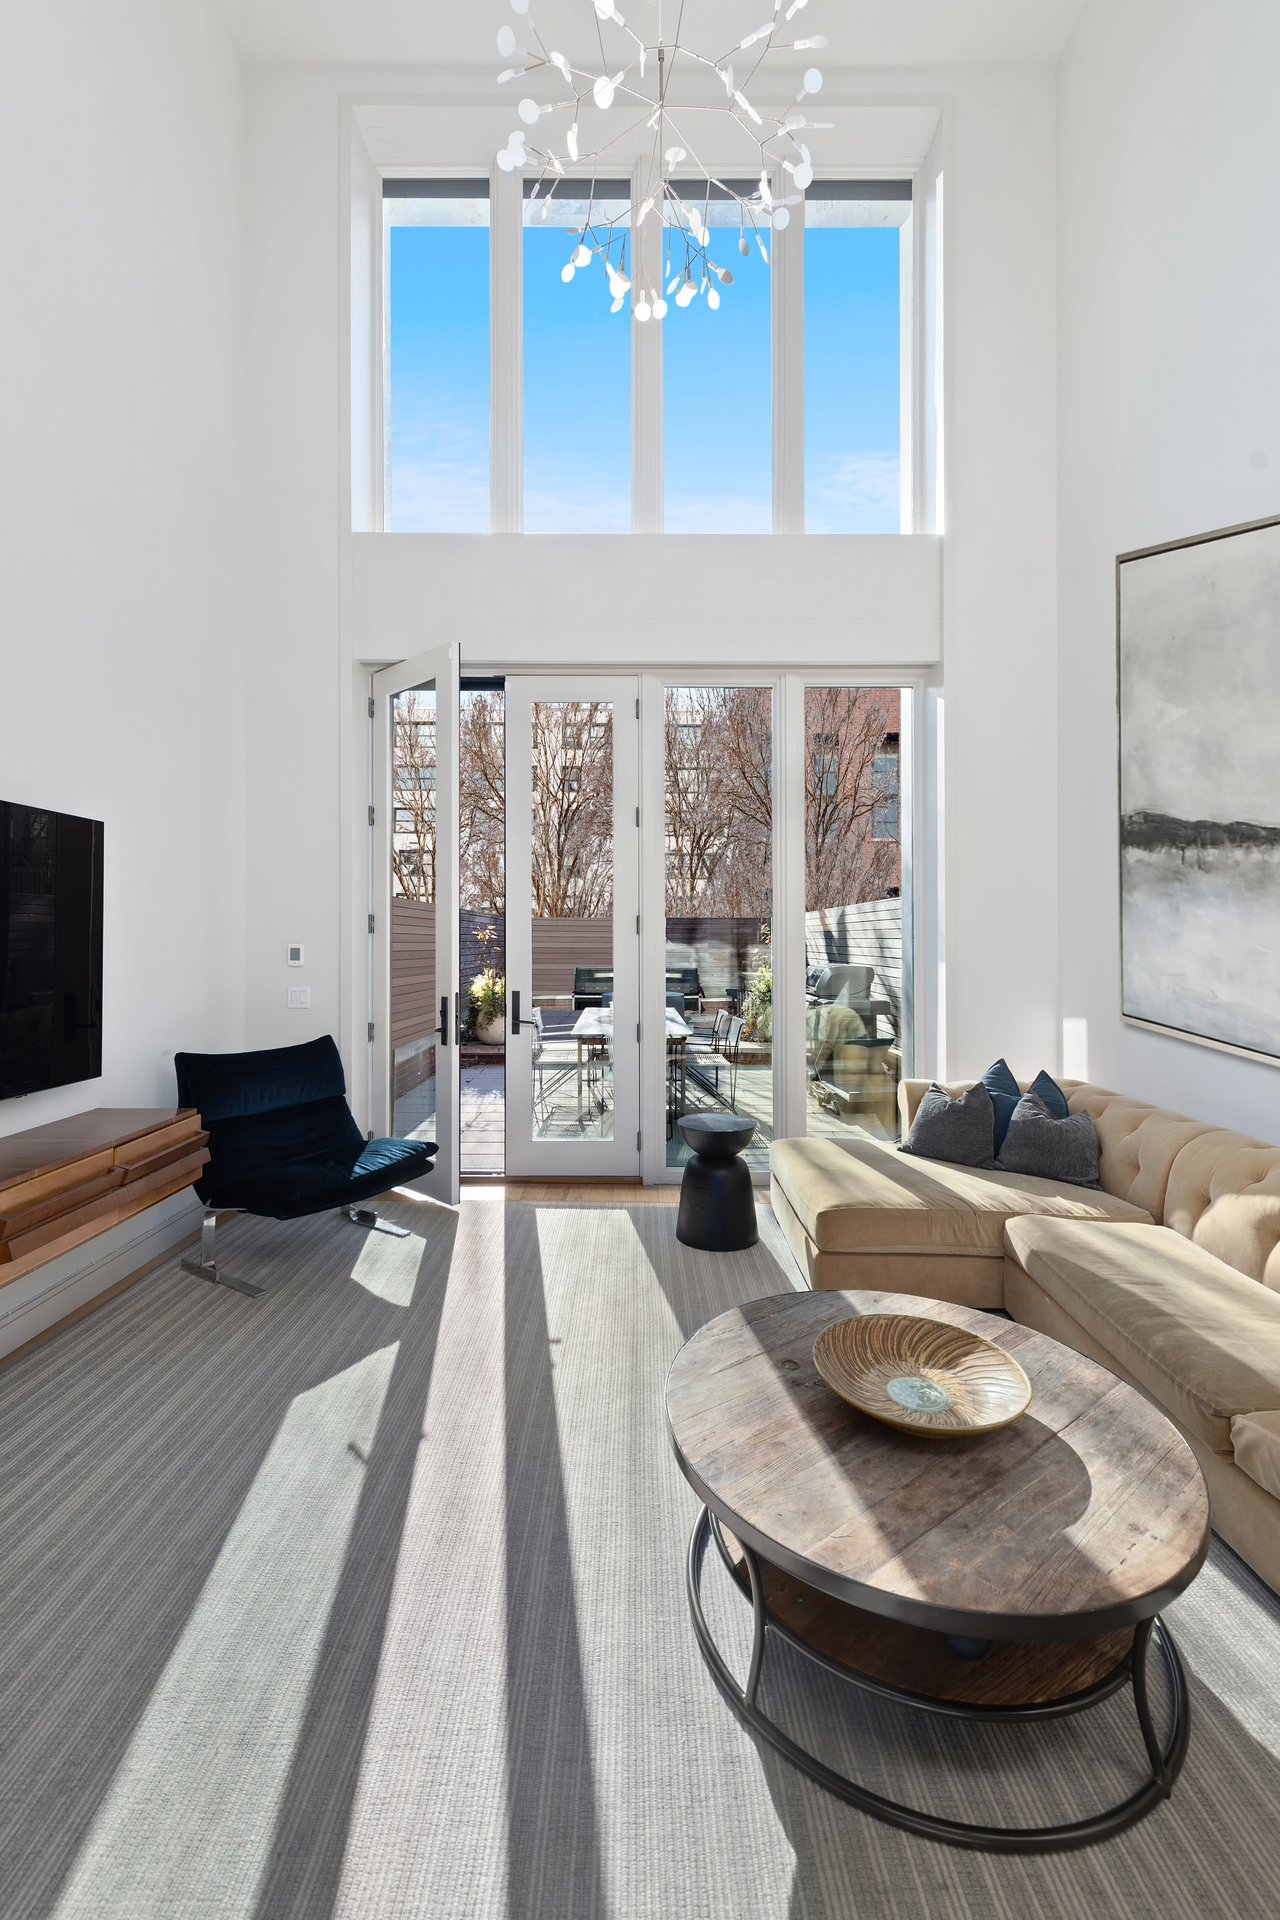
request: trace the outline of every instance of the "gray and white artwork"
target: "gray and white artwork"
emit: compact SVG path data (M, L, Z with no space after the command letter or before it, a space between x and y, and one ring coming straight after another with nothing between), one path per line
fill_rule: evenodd
M1280 1058L1280 523L1270 523L1120 559L1119 610L1122 1007L1124 1016L1199 1039Z

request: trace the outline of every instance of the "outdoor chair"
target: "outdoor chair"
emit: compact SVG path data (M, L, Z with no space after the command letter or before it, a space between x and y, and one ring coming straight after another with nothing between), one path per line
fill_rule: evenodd
M723 1063L722 1048L725 1031L732 1016L724 1009L716 1012L710 1034L695 1030L687 1043L690 1076L710 1090L713 1083L715 1096L719 1096L719 1076Z
M577 1067L576 1045L573 1052L557 1046L553 1038L548 1037L541 1008L535 1007L532 1016L534 1028L531 1057L534 1080L534 1105L539 1127L545 1132L551 1122L554 1098L561 1088L576 1077Z
M210 1158L194 1188L205 1207L199 1253L182 1260L185 1271L256 1297L264 1289L220 1271L215 1254L216 1223L219 1212L244 1212L286 1221L337 1208L354 1223L405 1238L407 1230L382 1221L363 1202L430 1171L437 1149L434 1141L388 1138L364 1139L347 1103L344 1071L336 1043L328 1035L296 1046L237 1053L207 1054L179 1052L175 1057L178 1105L197 1109L208 1132Z

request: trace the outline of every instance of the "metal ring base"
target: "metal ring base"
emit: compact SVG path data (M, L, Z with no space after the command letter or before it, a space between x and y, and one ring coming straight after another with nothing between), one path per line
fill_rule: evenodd
M713 1536L737 1589L741 1592L718 1523L704 1505L693 1527L687 1559L687 1596L700 1649L720 1691L743 1723L788 1761L829 1792L871 1816L928 1839L973 1850L1025 1854L1073 1850L1093 1845L1133 1826L1169 1794L1186 1757L1190 1728L1189 1700L1182 1663L1167 1628L1159 1618L1143 1622L1136 1631L1132 1655L1120 1675L1066 1701L1016 1708L981 1708L934 1701L860 1676L817 1653L767 1613L762 1562L743 1544L753 1615L753 1640L747 1683L741 1687L722 1657L706 1619L701 1600L701 1577L706 1548ZM910 1707L956 1717L1003 1722L1060 1718L1098 1703L1129 1683L1150 1769L1149 1778L1131 1796L1110 1809L1072 1823L1030 1828L1009 1828L952 1820L902 1805L852 1781L797 1744L756 1704L769 1632L776 1633L848 1683ZM1146 1664L1152 1638L1158 1642L1172 1694L1172 1722L1163 1746L1157 1737L1148 1697Z

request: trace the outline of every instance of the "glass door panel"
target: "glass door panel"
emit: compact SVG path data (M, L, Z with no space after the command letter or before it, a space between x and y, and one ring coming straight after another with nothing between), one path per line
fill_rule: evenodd
M513 678L507 681L508 906L507 1173L634 1175L638 1171L639 1025L635 682Z
M771 686L668 685L664 707L666 1002L690 1031L672 1044L666 1091L666 1166L680 1168L689 1156L678 1125L683 1112L733 1111L754 1118L758 1129L745 1157L754 1170L765 1170L774 1133L773 972L774 717Z
M373 675L374 718L373 1055L374 1124L379 1131L393 1136L435 1140L438 1150L433 1172L416 1185L451 1204L458 1199L458 750L458 670L456 649L446 649Z
M902 1035L906 1032L903 915L902 756L903 720L908 698L900 689L809 685L804 690L804 795L805 889L803 939L805 991L806 1128L810 1134L838 1137L861 1133L893 1141L898 1133L897 1090L902 1073Z

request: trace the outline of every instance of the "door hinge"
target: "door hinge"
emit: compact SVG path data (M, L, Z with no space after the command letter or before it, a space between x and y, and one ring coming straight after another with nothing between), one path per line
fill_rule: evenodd
M641 1026L638 1021L636 1029L636 1036L637 1044L639 1044L641 1039Z
M635 702L635 717L639 720L641 716L641 704L640 699L637 695Z
M371 1043L375 1037L375 1026L373 1021L369 1021L367 1031L368 1039Z
M637 828L639 828L641 823L641 811L638 805L635 810L635 823Z
M372 720L375 716L375 702L374 698L371 694L368 699L367 712L368 710L368 717Z
M641 920L639 914L636 917L636 931L638 937L641 932Z
M375 930L375 917L373 913L368 914L368 930L371 935Z
M642 1150L642 1134L638 1130L636 1140L637 1154Z
M368 808L368 824L372 827L376 821L376 810L372 803Z

